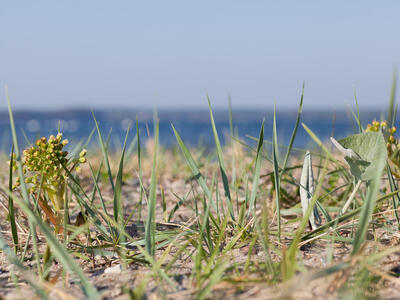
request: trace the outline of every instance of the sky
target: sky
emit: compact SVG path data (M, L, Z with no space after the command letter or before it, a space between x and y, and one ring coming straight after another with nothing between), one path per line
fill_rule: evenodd
M175 1L117 1L88 0L82 1L25 1L1 0L0 5L0 109L5 109L4 85L8 86L13 109L120 108L151 108L156 106L162 109L207 108L207 94L215 108L226 108L229 94L234 108L272 108L275 102L280 109L297 109L303 80L305 84L304 107L309 108L342 109L354 103L354 88L361 108L380 108L388 102L393 74L400 60L400 1L353 1L349 0L325 1L234 1Z

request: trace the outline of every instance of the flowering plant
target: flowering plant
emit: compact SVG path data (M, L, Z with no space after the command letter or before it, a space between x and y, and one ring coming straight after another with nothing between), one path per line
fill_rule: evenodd
M30 193L34 195L47 218L52 224L56 226L56 231L61 231L60 225L62 224L65 195L65 189L68 177L68 173L79 170L79 165L86 162L86 155L87 151L85 149L80 152L79 157L68 157L68 152L63 149L68 143L67 139L62 140L62 133L58 133L56 137L52 135L48 138L42 137L36 141L35 145L28 148L23 151L23 171L25 175L25 182L29 187ZM14 188L19 187L21 179L18 176ZM52 207L48 204L50 199Z

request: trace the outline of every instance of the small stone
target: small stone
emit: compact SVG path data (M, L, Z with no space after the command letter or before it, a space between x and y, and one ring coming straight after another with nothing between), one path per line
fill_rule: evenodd
M122 270L121 265L116 265L105 269L104 272L106 274L120 274Z

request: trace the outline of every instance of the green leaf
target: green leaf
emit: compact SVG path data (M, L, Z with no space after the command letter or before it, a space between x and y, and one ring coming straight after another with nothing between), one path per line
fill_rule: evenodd
M349 165L351 173L360 180L368 181L372 179L376 173L381 171L379 161L387 159L387 152L384 138L381 132L367 132L359 134L353 135L340 140L337 142L346 150L351 149L356 155L347 156L345 153L345 159Z
M13 239L14 245L15 254L17 254L18 246L18 232L16 226L15 214L14 207L14 202L11 196L10 196L8 198L8 207L9 213L8 217L10 222L12 235ZM10 162L9 173L9 194L11 195L12 193L13 187L12 189L13 183L13 170L14 160L13 156L14 154L14 147L12 147Z
M155 119L155 136L154 134L155 143L152 168L151 179L149 191L148 202L148 207L145 225L145 244L147 253L151 256L155 256L155 231L156 229L155 218L157 194L156 195L157 185L157 167L159 135L159 121Z
M250 213L255 211L255 207L257 194L259 186L260 173L262 158L263 147L264 133L264 121L263 121L260 132L257 149L255 161L255 166L253 176L252 192L251 190L249 209L247 215L249 217Z
M222 149L215 124L211 105L209 97L207 96L208 103L212 128L216 147L218 158L221 174L222 179L225 193L225 197L227 202L227 204L232 220L235 220L234 212L231 197L229 186L228 178L227 175L225 165L223 158L223 153Z
M278 152L278 143L277 139L276 122L276 106L274 107L273 124L273 142L272 146L273 158L274 182L275 190L275 197L277 213L277 218L278 234L279 242L281 239L281 230L280 209L280 180L279 173Z
M373 211L376 205L377 199L376 199L378 194L381 181L381 175L386 163L386 158L380 155L375 163L375 173L369 185L366 198L361 208L360 217L357 229L353 243L353 248L352 255L357 254L360 248L362 243L364 242Z
M391 91L389 105L388 112L388 116L389 126L391 126L391 127L395 125L395 120L397 112L396 103L395 97L396 98L397 70L395 69L393 73L393 77Z
M114 197L113 205L114 211L114 218L116 222L120 225L123 224L123 205L121 197L123 181L122 176L123 178L123 172L125 157L126 145L129 133L129 128L128 128L125 139L121 155L120 160L118 171L115 184Z

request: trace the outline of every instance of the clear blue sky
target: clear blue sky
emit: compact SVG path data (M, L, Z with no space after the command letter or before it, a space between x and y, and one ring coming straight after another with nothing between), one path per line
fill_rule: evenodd
M3 0L0 5L0 109L5 108L3 85L8 84L14 108L115 107L153 107L156 103L159 108L206 108L205 96L208 92L215 107L225 107L230 92L234 107L269 108L276 101L279 108L296 108L303 79L306 83L305 107L345 108L345 103L353 102L353 84L357 89L360 105L365 108L386 103L389 96L393 68L400 62L400 1L249 1L174 1L99 1L21 1Z

